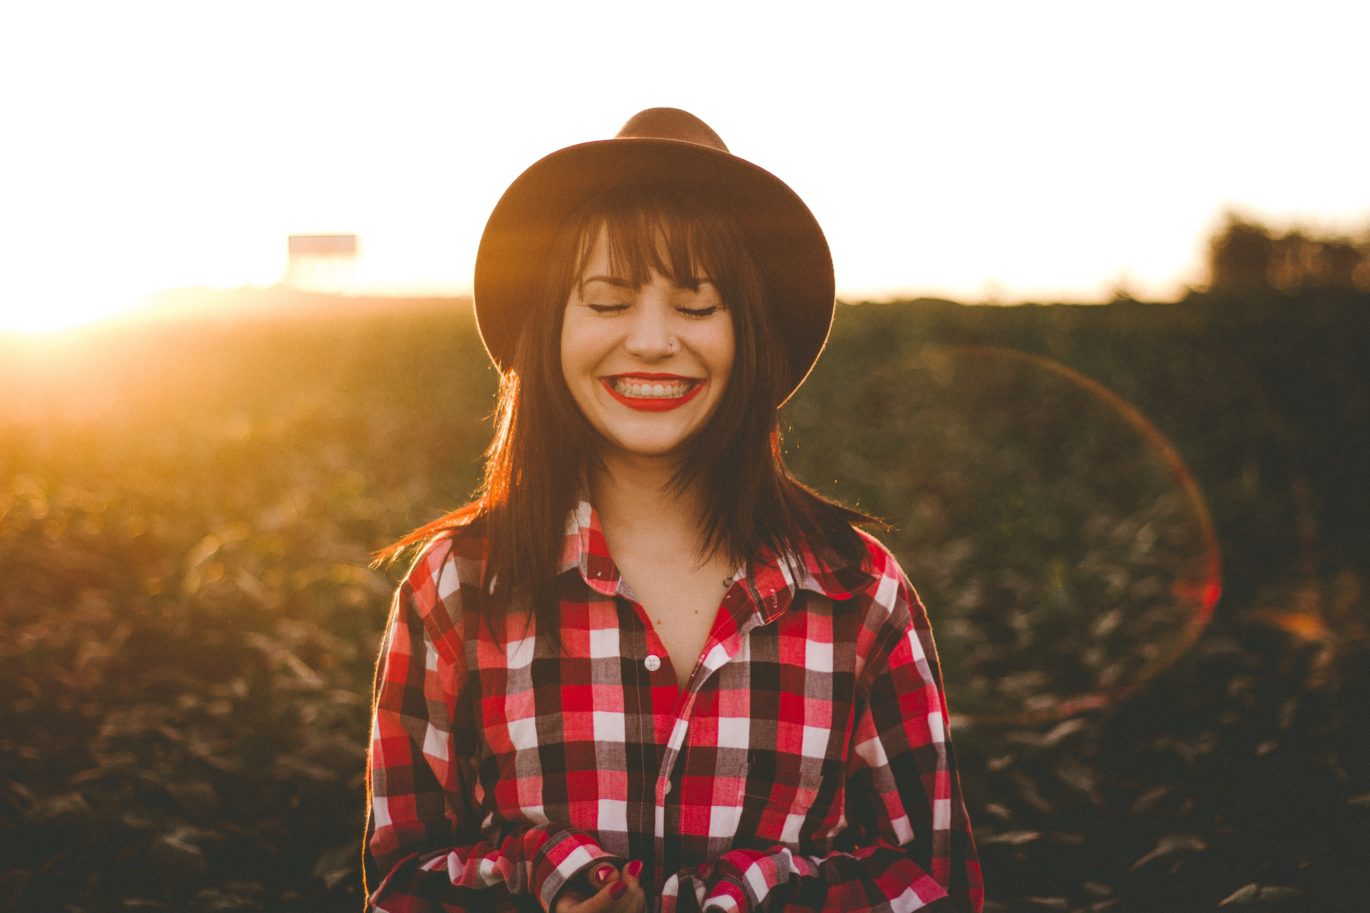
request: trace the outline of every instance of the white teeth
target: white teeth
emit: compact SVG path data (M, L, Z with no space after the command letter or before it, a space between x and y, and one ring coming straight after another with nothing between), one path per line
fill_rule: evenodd
M669 382L643 382L619 378L614 380L614 389L622 395L641 398L677 398L684 395L693 384L687 381Z

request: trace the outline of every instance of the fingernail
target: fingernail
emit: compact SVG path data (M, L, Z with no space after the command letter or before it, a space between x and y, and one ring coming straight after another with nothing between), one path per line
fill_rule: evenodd
M627 865L625 870L628 875L635 878L638 877L643 867L643 862L640 860L633 860Z
M601 885L608 880L613 871L613 866L605 865L598 868L595 872L593 877L596 883Z
M624 882L619 881L610 890L610 895L611 899L616 900L620 898L628 889L628 885Z

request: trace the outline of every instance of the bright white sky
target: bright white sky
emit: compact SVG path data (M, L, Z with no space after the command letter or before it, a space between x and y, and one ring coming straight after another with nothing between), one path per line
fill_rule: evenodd
M0 328L79 322L126 306L148 290L185 285L272 284L282 276L289 233L346 232L361 236L360 285L399 292L466 292L483 221L505 186L539 156L573 142L609 137L638 108L671 104L700 114L739 153L774 172L800 192L828 233L844 298L925 293L974 300L1100 300L1121 280L1138 295L1170 296L1200 278L1201 243L1229 205L1276 223L1348 230L1370 224L1370 126L1364 91L1370 5L1359 0L1152 0L1148 3L1036 0L816 4L700 0L691 3L307 2L249 0L233 3L45 0L0 8Z

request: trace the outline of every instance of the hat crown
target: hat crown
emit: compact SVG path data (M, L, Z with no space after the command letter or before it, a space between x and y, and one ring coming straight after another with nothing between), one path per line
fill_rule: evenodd
M730 151L716 132L696 116L680 109L667 107L657 107L643 110L629 119L619 131L616 138L641 138L664 139L691 143L708 147L726 153Z

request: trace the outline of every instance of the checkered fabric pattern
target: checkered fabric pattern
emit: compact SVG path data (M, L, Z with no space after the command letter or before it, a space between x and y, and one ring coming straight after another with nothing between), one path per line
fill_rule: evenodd
M686 689L680 690L666 650L614 565L592 508L583 502L570 519L560 581L561 649L539 637L527 604L502 603L493 629L479 605L497 598L481 591L485 543L478 529L457 530L429 544L401 584L382 649L369 772L373 795L371 852L384 876L370 900L381 911L547 910L565 881L599 861L643 860L642 878L652 911L842 911L981 910L982 878L955 766L936 654L925 611L891 554L871 537L861 563L841 563L817 543L793 556L759 555L734 576Z

